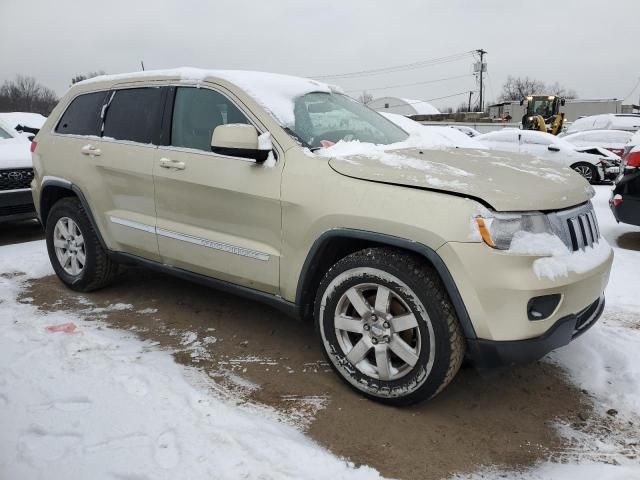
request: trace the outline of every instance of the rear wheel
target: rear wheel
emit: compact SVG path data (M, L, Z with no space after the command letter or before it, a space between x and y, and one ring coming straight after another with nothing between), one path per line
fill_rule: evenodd
M118 265L110 259L102 247L87 215L82 205L77 198L68 197L60 200L54 204L49 213L46 224L46 240L49 257L56 274L65 285L74 290L86 292L103 287L111 281L117 273Z
M575 164L570 167L586 179L591 184L599 182L598 173L596 167L588 163L581 162L583 163L579 163Z
M435 396L453 379L461 364L465 347L461 330L452 306L436 272L417 257L389 249L374 248L354 253L341 260L330 269L321 283L316 300L315 316L324 352L333 368L351 387L370 398L387 404L402 405L418 402Z

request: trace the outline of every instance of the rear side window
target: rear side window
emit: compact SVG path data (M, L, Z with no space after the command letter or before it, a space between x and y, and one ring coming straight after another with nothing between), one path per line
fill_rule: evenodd
M246 124L250 123L243 113L225 96L215 91L203 88L183 87L178 87L175 96L171 133L171 146L191 148L210 152L213 129L220 125L241 123Z
M149 88L139 88L116 90L114 95L110 102L106 112L103 136L121 140L125 140L147 144L156 143L159 135L161 118L163 106L162 99L163 88L147 87Z
M101 112L107 92L96 92L77 96L71 103L62 116L55 130L57 133L83 135L100 135L101 119Z

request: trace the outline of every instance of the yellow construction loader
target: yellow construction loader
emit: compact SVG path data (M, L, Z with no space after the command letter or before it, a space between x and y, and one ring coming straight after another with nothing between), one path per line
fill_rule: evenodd
M520 101L520 105L526 105L526 110L522 120L522 128L528 130L537 130L557 135L561 132L565 118L564 112L560 112L560 107L565 105L565 99L554 95L531 95L524 98Z

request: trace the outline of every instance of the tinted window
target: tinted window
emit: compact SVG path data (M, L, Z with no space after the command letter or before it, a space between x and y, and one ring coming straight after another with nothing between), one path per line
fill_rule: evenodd
M107 92L97 92L77 96L71 103L61 118L56 128L56 132L68 134L87 135L100 135L101 119L100 117L103 105Z
M162 88L140 88L117 90L107 108L103 136L121 140L125 140L142 143L157 143L156 139L159 133L162 108Z
M245 116L228 98L217 92L202 88L178 87L176 91L173 114L171 133L171 145L202 150L210 152L211 140L213 131L217 126L232 123L248 124L249 122Z

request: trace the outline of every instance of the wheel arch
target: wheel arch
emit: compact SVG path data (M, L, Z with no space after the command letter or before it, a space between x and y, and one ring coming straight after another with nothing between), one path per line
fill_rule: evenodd
M47 217L51 209L56 202L63 198L74 197L78 199L82 205L86 213L102 247L108 252L106 244L99 230L86 198L81 189L67 180L59 178L45 178L41 186L41 191L39 205L39 212L41 224L46 228Z
M476 334L470 319L468 312L453 278L446 265L436 251L420 243L399 237L373 232L351 229L334 229L325 232L314 242L304 262L299 278L296 294L296 302L304 319L312 318L315 292L325 273L332 265L345 256L365 248L376 247L390 247L414 253L420 256L436 270L452 302L466 338L476 338Z

